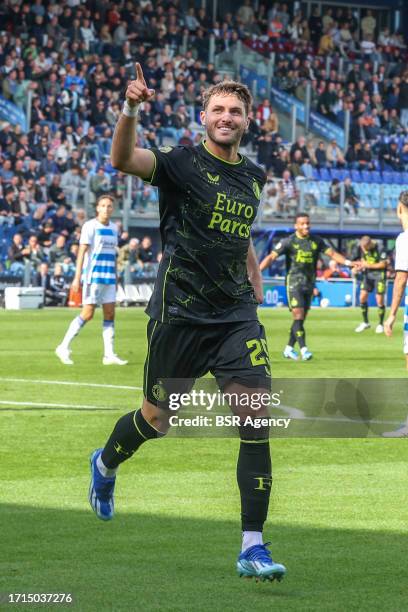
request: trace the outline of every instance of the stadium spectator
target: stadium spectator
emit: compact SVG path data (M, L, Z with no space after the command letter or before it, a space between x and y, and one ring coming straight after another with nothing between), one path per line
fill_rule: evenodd
M298 150L300 152L302 160L307 159L309 159L309 153L306 145L306 141L304 137L300 136L295 143L291 146L290 153L290 157L291 161L293 161L295 156L295 154Z
M334 168L341 168L345 166L345 160L340 148L337 144L336 140L332 140L328 146L326 150L327 161L329 165Z
M361 21L361 26L362 38L365 40L373 40L376 28L376 20L372 13L372 9L367 9L366 15Z
M328 268L325 269L322 274L323 279L326 280L333 278L350 278L350 275L348 273L341 269L339 265L335 260L331 259L329 262Z
M32 235L29 239L27 244L20 253L24 256L25 263L30 263L35 271L41 263L45 261L46 257L43 249L40 245L38 239L36 235Z
M25 265L25 256L23 252L24 248L23 240L23 236L19 233L15 233L12 238L12 242L8 250L8 260L9 270L11 274L19 276L23 276Z
M315 150L315 154L316 164L317 168L325 168L328 166L328 162L327 158L325 145L323 141L318 142L318 146Z
M396 142L393 141L388 144L383 144L379 152L379 156L380 164L382 170L393 170L398 171L402 170L402 163L400 155L398 150L398 146Z
M130 276L130 280L132 281L141 276L143 268L139 261L139 240L136 238L131 238L127 244L123 245L119 251L118 260L118 271L120 275L124 275L126 268Z
M10 187L6 189L4 197L0 199L0 226L5 225L11 228L14 224L13 204L14 202L14 190Z
M68 288L67 283L65 279L64 272L63 268L61 264L56 264L52 275L50 279L50 299L54 302L50 305L65 306L67 302L68 296Z
M308 24L310 31L310 39L315 48L317 48L323 29L323 23L319 13L319 8L314 6L311 17L309 19Z
M334 178L331 183L329 191L329 202L332 204L336 205L340 205L341 191L341 187L340 180L336 178Z
M350 178L346 177L344 181L344 208L347 214L353 213L356 217L358 215L359 207L360 206L359 201L353 186Z
M54 244L50 248L48 254L48 258L51 265L58 263L63 263L67 261L68 255L66 244L66 238L63 234L58 235Z
M138 256L138 260L142 267L146 265L146 264L150 264L154 261L154 257L152 247L152 239L148 236L144 236L140 244L139 249Z
M45 253L49 254L49 251L53 243L54 237L54 226L51 220L48 220L40 227L36 234L39 244L43 248Z
M298 194L295 183L292 179L289 170L285 170L282 175L282 179L279 183L278 188L278 195L277 208L280 213L286 215L292 215L296 214L298 202Z

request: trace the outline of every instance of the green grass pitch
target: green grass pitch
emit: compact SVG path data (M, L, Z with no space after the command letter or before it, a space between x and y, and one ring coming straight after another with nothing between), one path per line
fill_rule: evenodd
M117 310L117 352L131 363L126 367L102 367L101 313L84 329L73 345L74 367L61 365L52 352L76 311L57 309L37 312L0 312L0 592L72 592L77 610L92 611L129 611L138 610L199 611L393 611L406 609L406 570L408 507L408 440L362 439L281 439L272 442L274 481L269 519L264 536L271 541L274 558L288 567L288 575L281 584L260 584L236 577L235 563L240 544L239 501L234 472L239 441L232 439L191 439L169 438L145 444L133 459L122 466L117 487L115 520L107 524L97 520L87 504L89 452L104 442L119 415L140 405L147 318L140 309ZM261 319L266 326L274 376L281 377L405 377L401 321L392 339L375 335L373 329L359 336L352 331L361 318L357 309L313 310L307 323L308 343L316 357L309 363L289 363L281 358L290 322L287 310L261 310ZM49 381L112 385L116 388L53 384ZM371 309L372 323L376 323L376 311ZM35 606L12 606L27 611Z

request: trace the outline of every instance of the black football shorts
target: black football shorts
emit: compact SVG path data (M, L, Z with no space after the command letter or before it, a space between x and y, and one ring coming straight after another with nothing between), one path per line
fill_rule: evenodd
M188 379L183 389L177 388L178 393L188 393L193 386L195 379L202 377L210 371L216 379L221 392L232 382L239 383L248 388L271 389L271 370L264 327L256 320L208 325L187 324L183 325L170 325L150 318L147 328L148 349L144 369L144 395L148 401L155 405L163 401L161 394L161 380Z
M386 289L386 283L383 279L369 278L363 278L360 285L360 290L364 290L370 293L373 291L377 294L381 295L385 293Z
M294 308L302 308L306 311L309 311L313 297L314 284L308 283L300 283L290 279L287 282L287 296L289 309L291 310Z

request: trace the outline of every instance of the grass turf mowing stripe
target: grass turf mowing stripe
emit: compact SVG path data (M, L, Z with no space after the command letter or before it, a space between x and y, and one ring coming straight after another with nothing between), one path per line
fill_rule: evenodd
M79 386L93 388L106 388L113 389L136 390L138 391L143 390L142 387L123 385L116 385L96 383L80 382L72 381L50 380L27 379L17 378L12 378L0 377L0 382L11 382L24 383L39 384L58 385Z

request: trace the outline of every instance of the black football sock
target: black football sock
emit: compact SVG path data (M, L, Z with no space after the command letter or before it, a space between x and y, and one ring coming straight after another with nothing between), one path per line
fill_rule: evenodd
M380 306L379 308L378 306L379 324L382 325L383 325L385 314L385 306Z
M163 436L164 434L160 433L145 420L140 409L137 411L133 411L121 417L118 421L102 452L101 457L103 464L109 469L115 469L123 462L131 457L134 453L145 441Z
M288 344L288 346L294 347L296 343L296 338L294 330L294 323L296 322L293 322L291 327L290 330Z
M363 322L366 324L368 324L368 304L366 303L362 303L361 306L361 310L363 318Z
M272 481L272 470L269 441L269 437L254 439L248 439L240 432L241 439L237 467L237 480L240 492L241 502L241 511L242 531L255 531L262 532L264 523L267 518Z
M293 326L295 335L299 345L300 349L304 348L306 345L306 334L304 328L304 320L295 320Z

